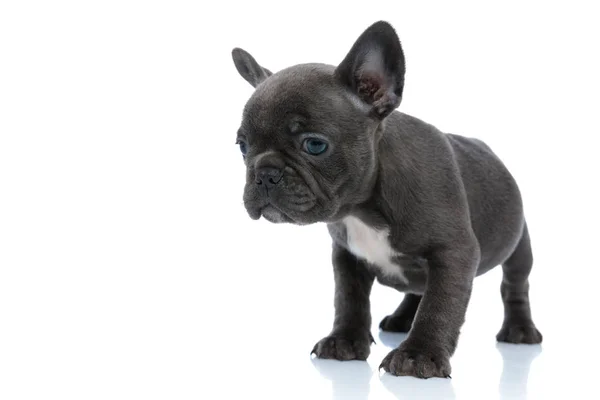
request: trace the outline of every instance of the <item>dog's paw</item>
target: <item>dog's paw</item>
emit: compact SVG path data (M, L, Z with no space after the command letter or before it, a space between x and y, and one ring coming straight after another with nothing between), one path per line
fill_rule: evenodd
M379 325L379 328L384 331L391 332L407 333L411 329L413 318L409 318L401 315L399 316L389 315L382 319Z
M410 343L403 342L398 348L391 351L383 360L379 368L393 375L400 376L411 376L425 379L433 377L447 378L450 377L451 367L448 356L441 351L433 351L422 348L411 346Z
M541 343L543 339L542 335L532 322L524 324L520 323L512 323L505 323L499 332L496 336L497 341L518 344L537 344Z
M366 360L370 353L370 346L373 339L369 336L360 339L334 335L335 336L328 336L317 342L312 351L311 354L315 354L317 358L328 359L334 359L342 361L351 360Z

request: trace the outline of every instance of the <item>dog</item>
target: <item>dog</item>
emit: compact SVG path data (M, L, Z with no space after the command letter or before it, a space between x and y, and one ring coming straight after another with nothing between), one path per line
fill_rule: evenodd
M492 149L481 140L439 131L436 127L399 111L405 79L405 56L397 33L388 21L376 21L358 37L339 66L309 63L292 66L274 73L259 64L251 54L237 46L231 52L236 71L255 88L244 107L237 139L246 168L243 201L248 215L255 220L302 225L324 222L332 239L332 260L335 284L333 329L317 343L312 352L318 358L344 360L367 360L373 340L371 333L370 294L374 281L406 293L400 305L380 322L380 330L409 333L404 341L382 360L380 367L390 374L423 378L451 376L451 359L457 346L475 278L501 264L502 268L501 294L505 317L496 339L502 342L536 344L543 340L531 317L528 276L534 262L521 194L515 179Z

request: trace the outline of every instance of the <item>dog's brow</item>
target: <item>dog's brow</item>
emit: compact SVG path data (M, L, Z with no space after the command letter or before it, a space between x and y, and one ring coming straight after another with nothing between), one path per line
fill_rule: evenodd
M304 118L297 116L296 116L292 118L288 124L289 133L293 135L296 135L303 132L305 128L306 124Z

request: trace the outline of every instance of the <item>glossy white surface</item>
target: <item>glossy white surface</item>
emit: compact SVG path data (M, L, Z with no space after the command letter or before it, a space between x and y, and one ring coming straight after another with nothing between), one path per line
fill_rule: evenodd
M447 399L597 399L599 279L598 240L598 96L600 92L597 15L592 3L504 2L493 7L483 2L364 2L339 4L307 0L293 6L260 2L159 2L111 0L100 2L37 1L0 2L0 400L35 399ZM382 17L397 26L407 56L407 82L401 109L445 130L483 139L500 154L517 178L523 191L535 255L531 286L532 314L545 339L541 346L496 345L495 335L502 323L499 269L478 279L456 355L451 380L399 378L377 373L379 362L403 338L378 334L377 323L398 305L402 295L376 284L372 295L373 333L377 342L367 363L312 360L309 354L315 342L328 333L332 323L333 285L329 238L324 226L299 227L251 221L244 211L241 196L245 171L235 139L242 109L253 89L235 72L229 51L242 46L273 71L301 61L339 62L365 27Z

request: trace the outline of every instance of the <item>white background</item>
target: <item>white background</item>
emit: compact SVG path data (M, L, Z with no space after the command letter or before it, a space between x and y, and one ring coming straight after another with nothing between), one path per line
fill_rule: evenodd
M599 30L594 2L356 2L251 2L115 1L88 2L3 1L0 5L0 397L4 399L74 399L351 398L368 399L419 398L480 399L593 397L598 368L597 330L598 294L599 158L598 154ZM534 319L545 337L542 346L496 346L495 335L502 322L499 268L478 279L453 366L453 380L398 378L376 373L381 360L400 338L378 334L377 322L396 307L403 295L377 285L373 294L373 332L377 342L367 363L312 361L308 355L314 343L331 329L333 284L326 227L277 226L248 219L241 201L245 169L234 139L243 106L253 89L235 71L229 51L242 46L272 71L300 62L339 63L360 33L379 18L392 22L402 40L407 60L406 89L401 109L446 131L482 138L500 155L521 184L535 253L531 292Z

